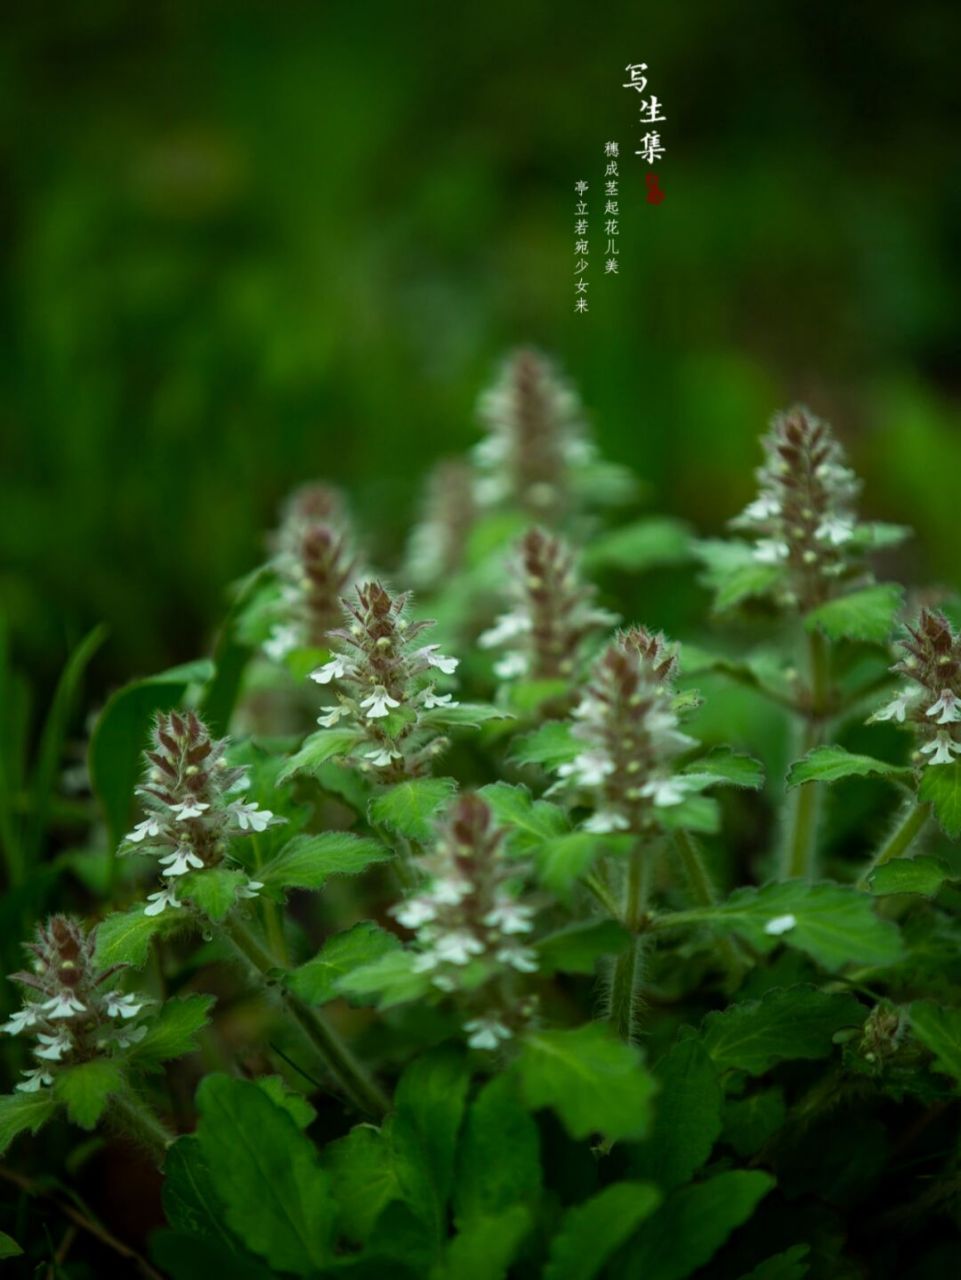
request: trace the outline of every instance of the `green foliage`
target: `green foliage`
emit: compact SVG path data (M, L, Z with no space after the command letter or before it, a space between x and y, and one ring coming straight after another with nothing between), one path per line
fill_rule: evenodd
M910 1014L911 1025L916 1036L934 1056L934 1069L952 1076L957 1083L961 1084L961 1009L940 1007L932 1001L919 1001L911 1005Z
M721 1130L721 1113L723 1094L716 1065L708 1049L695 1037L678 1040L654 1068L657 1091L653 1106L653 1121L646 1137L630 1155L631 1171L634 1176L655 1183L665 1193L688 1181L706 1162Z
M591 1280L601 1272L609 1257L633 1234L635 1230L656 1208L661 1198L656 1188L646 1183L623 1182L611 1185L566 1213L552 1242L550 1257L544 1273L545 1280Z
M519 1097L516 1080L510 1076L500 1076L486 1084L469 1107L459 1148L457 1173L453 1193L455 1215L460 1228L486 1221L518 1205L535 1206L541 1192L542 1180L539 1133L536 1125Z
M895 584L888 583L876 585L838 597L810 611L804 619L808 630L820 629L833 640L853 640L883 644L891 634L895 618L901 607L903 599L903 589Z
M247 878L241 870L224 867L214 867L186 875L182 881L181 899L192 903L208 918L215 921L224 919L236 902L238 891L244 884Z
M54 1088L54 1095L66 1108L68 1118L74 1123L85 1129L93 1129L104 1112L111 1094L119 1092L123 1086L123 1079L118 1063L105 1059L98 1058L69 1068L58 1074Z
M434 816L448 801L458 788L455 780L448 778L424 778L401 783L383 791L371 801L369 809L371 820L397 834L419 841L429 840L434 828Z
M925 768L918 791L920 800L931 804L938 822L945 833L955 840L961 835L961 761L956 760L951 763Z
M584 556L585 567L589 570L612 568L627 572L639 573L653 568L683 563L691 557L691 531L682 521L654 517L638 521L611 531L591 541Z
M542 938L536 946L541 971L545 973L559 972L593 974L601 957L616 955L625 950L630 941L630 933L612 919L572 924Z
M811 987L774 988L757 1001L738 1003L723 1011L708 1014L702 1028L702 1044L718 1070L736 1069L760 1076L782 1060L823 1058L831 1053L837 1032L861 1025L867 1012L854 996L842 993L828 994Z
M0 1096L0 1154L4 1154L12 1141L21 1133L27 1131L35 1135L57 1110L57 1103L46 1093L37 1094L15 1093L10 1095Z
M3 1232L0 1232L0 1260L7 1259L22 1255L23 1250L12 1237Z
M202 995L173 998L166 1002L159 1014L150 1024L145 1035L127 1051L127 1060L145 1070L157 1069L166 1061L193 1051L197 1046L197 1033L206 1025L214 997Z
M362 921L343 933L333 936L314 958L289 974L287 981L289 988L312 1004L321 1005L340 995L339 981L399 950L401 945L397 937L369 921Z
M333 875L358 875L369 867L389 860L392 856L391 851L375 839L359 836L349 832L327 832L322 834L296 836L283 847L274 858L258 871L258 876L264 885L283 889L290 888L315 889L320 887Z
M316 732L306 739L301 747L291 758L280 772L277 781L283 783L302 773L315 775L321 766L327 762L346 755L361 741L361 735L357 731L345 729L325 729Z
M955 878L944 859L924 855L910 858L898 858L877 867L870 875L868 883L872 893L881 896L903 893L912 893L934 898L945 881Z
M812 781L831 782L848 777L873 775L902 777L910 772L900 767L863 755L853 754L836 745L815 748L791 766L788 776L788 785L793 787Z
M147 916L141 905L127 911L111 914L97 926L97 962L104 968L117 964L140 967L146 963L152 939L157 936L162 936L188 923L190 919L186 912L169 909L158 915Z

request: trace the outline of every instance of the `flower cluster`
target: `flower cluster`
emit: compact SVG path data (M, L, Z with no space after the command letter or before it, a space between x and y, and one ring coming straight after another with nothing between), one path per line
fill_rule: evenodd
M731 524L755 537L754 559L761 564L784 567L786 576L782 602L808 610L830 597L835 581L851 572L857 563L856 515L853 503L861 484L846 464L844 453L828 425L800 406L776 415L762 443L767 458L756 474L760 483L759 495Z
M272 565L280 584L280 598L276 608L277 620L263 648L269 657L279 661L296 647L324 647L328 632L340 622L340 598L357 577L357 562L348 521L340 495L323 484L311 484L297 491L288 501L280 528L274 538L274 554Z
M555 522L570 504L571 472L593 459L592 445L585 439L581 407L576 393L560 379L549 362L537 353L523 348L508 357L497 383L480 398L479 413L489 435L474 451L474 460L480 476L475 493L481 506L514 504L535 518Z
M571 550L564 540L535 527L529 530L521 540L509 575L515 598L514 607L499 617L493 627L480 636L479 644L486 649L509 644L508 652L496 663L495 671L503 680L523 675L533 679L567 679L574 673L585 642L597 629L617 623L616 616L593 605L594 588L580 582Z
M904 657L891 669L911 682L871 717L871 721L891 721L911 728L920 739L919 757L931 765L947 764L961 755L961 640L943 614L935 610L923 609L915 625L906 627L907 637L901 644Z
M338 727L356 730L357 742L350 755L362 769L378 769L384 782L429 772L430 762L446 747L446 740L437 735L435 722L444 709L457 706L451 693L438 692L436 681L455 672L459 660L440 654L438 645L417 643L433 623L407 617L408 592L392 596L380 582L369 582L357 588L353 599L343 599L344 625L329 634L335 650L333 658L311 673L312 681L334 687L338 702L317 718L324 728Z
M583 827L596 832L626 831L641 835L659 829L658 810L682 803L689 791L687 779L674 773L674 759L697 743L680 730L673 688L678 659L662 637L636 626L621 633L598 657L579 705L574 709L574 735L585 747L572 761L558 766L559 784L592 801L595 811Z
M516 897L518 866L503 855L504 832L495 824L490 807L480 795L466 794L456 799L440 825L433 851L418 861L426 882L419 892L392 910L399 923L415 932L419 952L414 969L429 974L433 984L444 992L463 991L478 992L490 979L509 971L528 975L538 969L536 954L524 941L533 928L534 908ZM507 1000L495 1014L496 997L488 990L476 998L484 1010L465 1023L471 1048L494 1049L512 1036L513 1026L524 1009Z
M473 471L466 462L457 458L449 458L438 463L430 475L421 519L412 532L407 553L407 573L410 581L420 588L433 588L441 585L463 566L469 538L476 519Z
M89 1060L108 1049L125 1047L143 1038L147 1028L135 1021L149 1000L115 990L115 978L123 966L117 965L102 971L94 964L95 929L87 932L79 922L67 916L56 915L37 928L36 941L25 945L33 960L33 971L11 974L11 979L26 989L23 1005L0 1029L14 1036L26 1031L37 1041L33 1050L36 1064L16 1087L20 1092L34 1092L53 1084L56 1069Z
M221 864L228 855L230 837L250 835L285 821L242 797L248 783L243 769L228 767L225 758L228 739L214 740L194 711L158 715L154 726L151 749L146 752L147 768L145 779L137 791L142 800L146 817L125 837L122 853L133 846L157 856L164 879L163 888L148 896L147 915L157 915L167 907L181 907L176 891L179 877ZM241 896L254 896L262 885L250 879L240 891Z

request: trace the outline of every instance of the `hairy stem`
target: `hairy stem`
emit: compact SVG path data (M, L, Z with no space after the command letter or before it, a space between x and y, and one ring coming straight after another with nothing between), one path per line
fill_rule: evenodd
M713 880L696 843L687 831L679 830L675 833L675 843L693 899L699 907L709 907L716 904L717 896ZM730 938L720 937L717 944L719 953L731 982L736 985L744 970L744 962L735 944Z
M284 1006L317 1050L353 1105L365 1114L380 1120L390 1108L389 1100L361 1063L357 1060L337 1033L328 1023L321 1013L275 981L278 966L271 955L239 919L229 916L219 927L226 938L256 972L267 989L276 993Z
M643 941L641 933L646 902L647 870L645 852L639 844L630 855L623 907L620 916L622 922L632 935L629 945L616 959L611 982L609 1018L621 1038L628 1042L633 1040L636 1028L636 1012L642 968L642 955Z
M924 802L914 801L903 813L891 834L882 845L857 882L858 888L867 888L871 874L879 867L906 854L916 838L921 834L931 815L931 805Z
M820 805L820 783L808 782L799 787L793 803L784 860L784 879L800 878L812 879L816 873L817 833ZM830 698L830 653L826 637L818 630L808 633L809 688L801 746L801 755L805 754L820 743L827 718Z
M132 1091L128 1089L112 1097L108 1106L108 1121L118 1131L123 1133L149 1152L151 1158L158 1168L162 1168L167 1150L175 1140L175 1136L148 1105Z

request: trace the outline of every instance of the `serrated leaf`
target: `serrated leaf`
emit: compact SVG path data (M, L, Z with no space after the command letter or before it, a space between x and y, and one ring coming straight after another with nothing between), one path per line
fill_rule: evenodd
M428 711L422 715L421 722L433 725L452 727L460 726L477 728L488 722L513 719L512 713L489 704L471 703L459 703L455 705L437 707Z
M835 1034L843 1029L861 1026L868 1011L854 996L847 993L825 993L812 986L797 986L789 988L774 988L757 1001L747 1001L707 1015L702 1026L701 1043L718 1070L736 1069L759 1076L781 1061L822 1058L832 1054Z
M495 1214L470 1220L450 1243L438 1280L506 1280L508 1269L532 1226L532 1214L522 1205L515 1205Z
M814 748L798 761L792 764L787 776L788 785L792 787L814 781L835 781L846 777L875 775L888 776L907 775L910 771L902 767L864 755L851 753L835 745Z
M913 1003L910 1009L910 1017L915 1036L935 1055L933 1066L935 1070L953 1077L956 1082L961 1083L961 1009L943 1007L932 1001L926 1000Z
M149 1025L145 1036L128 1050L126 1056L129 1061L145 1069L155 1068L165 1061L195 1051L197 1032L207 1023L209 1011L214 1003L214 996L196 994L185 997L176 997L165 1002L155 1020Z
M804 619L805 628L810 631L820 629L831 639L849 639L884 644L893 629L895 617L902 605L903 589L892 582L870 586L830 601L809 612Z
M314 835L298 835L286 844L273 859L260 868L257 874L263 885L285 888L318 889L333 875L357 875L373 865L390 860L393 853L378 841L348 832L333 831Z
M658 821L665 830L685 830L700 834L716 834L720 829L721 821L720 808L717 801L711 797L698 794L686 795L680 804L661 807L657 811Z
M681 564L690 558L692 551L691 529L684 522L667 517L650 517L592 538L583 551L582 560L587 571L608 568L615 568L627 572L640 573L653 568Z
M130 910L109 915L97 925L96 942L96 961L99 968L108 968L116 964L127 964L139 969L146 961L153 936L168 934L179 927L190 923L191 918L186 911L169 908L159 915L147 916L141 905Z
M632 836L602 834L580 831L555 837L533 849L533 855L538 879L546 887L563 898L569 893L579 878L588 872L599 857L605 854L623 855L629 852L635 842Z
M330 938L315 957L289 974L287 984L294 992L313 1005L321 1005L335 998L341 993L337 986L340 980L358 969L376 962L389 953L400 950L402 944L396 936L369 921L362 921L346 931Z
M723 1094L716 1068L705 1048L694 1036L674 1044L653 1070L658 1087L653 1106L653 1120L649 1133L630 1153L630 1172L633 1177L655 1183L664 1193L688 1181L706 1161L721 1130L721 1110Z
M808 1256L811 1248L806 1244L799 1244L764 1260L740 1280L804 1280L809 1271Z
M239 1242L227 1228L224 1219L224 1209L211 1180L209 1169L197 1138L192 1134L177 1139L168 1150L164 1161L163 1204L166 1219L175 1230L216 1243L232 1255L240 1254Z
M307 1129L316 1118L317 1113L303 1095L289 1088L283 1078L277 1075L256 1077L255 1083L278 1105L283 1107L291 1115L300 1130Z
M434 834L437 814L450 800L457 790L457 782L451 778L423 778L406 781L386 789L372 799L369 806L369 814L372 821L396 833L417 841L428 841Z
M936 896L945 880L954 878L950 868L942 859L930 856L918 856L913 858L899 857L879 866L870 874L868 881L871 892L877 896L905 893L914 893L928 897Z
M659 1205L661 1197L656 1187L644 1182L619 1182L606 1187L581 1204L567 1210L551 1243L550 1253L544 1272L544 1280L591 1280L599 1274L611 1255L627 1241L638 1227Z
M704 785L724 784L753 789L762 788L764 781L764 771L761 763L749 755L735 752L724 747L713 750L705 756L687 765L681 772L688 779L704 779Z
M618 921L608 920L577 922L544 937L533 946L538 956L539 971L547 975L558 972L590 974L594 972L600 958L620 954L631 942L632 936Z
M334 1209L329 1176L321 1167L314 1146L300 1131L290 1115L253 1082L213 1074L203 1080L196 1095L200 1114L197 1135L215 1192L223 1204L228 1225L251 1251L267 1260L276 1271L288 1271L300 1276L312 1275L331 1260Z
M729 1171L676 1191L640 1228L636 1243L627 1249L621 1275L642 1277L646 1280L684 1280L710 1260L735 1229L750 1218L759 1202L776 1184L772 1177L760 1171Z
M541 1188L540 1140L537 1126L518 1095L516 1079L500 1075L485 1085L469 1108L462 1138L459 1145L453 1199L459 1230L472 1221L495 1215L518 1204L532 1205L538 1198Z
M245 873L238 869L219 866L190 873L182 878L178 885L178 897L192 903L211 920L219 921L224 919L237 900L237 892L247 879Z
M50 1091L42 1091L37 1093L18 1092L0 1097L0 1155L4 1154L11 1143L20 1132L28 1131L35 1135L40 1129L57 1111L58 1105Z
M15 1240L4 1232L0 1232L0 1260L6 1259L22 1255L24 1251Z
M955 760L948 764L928 765L923 772L918 793L920 800L931 804L938 822L946 834L954 840L961 834L961 760Z
M781 1088L773 1087L756 1091L742 1098L728 1098L724 1104L722 1138L743 1158L755 1155L783 1125L787 1115L787 1109Z
M106 1107L111 1094L119 1092L123 1085L123 1079L118 1063L105 1058L95 1058L87 1062L58 1071L53 1088L55 1097L66 1107L68 1117L72 1122L85 1129L93 1129L96 1125Z
M381 1213L387 1205L402 1195L389 1145L381 1131L370 1124L361 1124L352 1129L347 1136L326 1146L322 1154L322 1162L330 1175L333 1196L337 1203L339 1227L352 1243L363 1244L368 1240Z
M352 970L336 980L336 990L353 1004L370 1005L383 1009L422 998L431 988L429 976L425 973L415 971L413 966L417 957L415 952L401 948L388 950L377 960Z
M544 1031L524 1037L516 1064L525 1101L534 1110L549 1106L558 1114L571 1136L580 1140L598 1132L610 1140L638 1138L646 1131L650 1118L650 1101L655 1087L637 1049L618 1040L606 1024L590 1023L572 1030Z
M534 800L526 787L502 782L497 782L480 788L479 793L489 804L497 822L509 829L511 847L519 853L569 831L570 825L567 815L561 808L545 800Z
M301 747L291 758L277 776L277 781L280 785L300 773L312 773L327 761L346 755L361 742L363 736L359 731L350 729L326 729L314 733L306 739Z
M531 733L518 737L513 744L510 756L511 762L522 765L540 765L550 769L574 759L584 747L573 735L571 726L565 722L549 721Z

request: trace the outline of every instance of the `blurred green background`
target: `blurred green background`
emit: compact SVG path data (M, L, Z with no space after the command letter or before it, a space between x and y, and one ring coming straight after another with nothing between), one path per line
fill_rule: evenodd
M6 15L2 61L3 237L7 282L0 394L0 592L19 661L46 687L81 633L102 619L111 630L89 680L94 699L122 681L203 652L224 606L226 585L258 562L280 498L299 481L320 475L345 486L382 562L389 565L415 508L424 467L477 439L472 405L505 346L529 340L555 353L581 389L605 453L634 467L650 484L650 505L716 531L751 493L758 435L772 410L799 397L836 422L866 480L865 514L914 524L919 533L902 571L956 583L961 430L956 294L961 275L961 167L958 162L960 20L957 8L928 0L905 5L717 3L586 6L565 0L461 7L420 5L88 0L20 6ZM573 181L600 178L607 139L622 145L621 276L604 278L596 245L590 315L573 315ZM663 205L645 204L636 95L621 87L627 62L647 61L651 86L664 105ZM679 624L668 574L646 588L645 616Z

